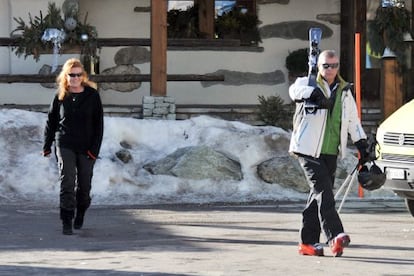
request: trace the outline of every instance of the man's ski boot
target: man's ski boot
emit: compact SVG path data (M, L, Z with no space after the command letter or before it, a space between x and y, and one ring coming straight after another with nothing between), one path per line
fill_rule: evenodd
M324 256L323 247L319 244L308 244L300 243L299 246L299 253L300 255L319 256Z
M330 241L329 242L332 252L334 256L334 257L338 257L342 256L343 252L343 249L348 246L350 242L350 238L347 234L343 233L340 233L334 238Z

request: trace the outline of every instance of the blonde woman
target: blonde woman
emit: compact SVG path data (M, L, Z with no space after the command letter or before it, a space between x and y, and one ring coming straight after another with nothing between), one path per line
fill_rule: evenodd
M89 80L80 59L72 58L65 62L61 71L56 80L58 87L57 92L50 106L44 134L43 156L50 156L53 142L55 146L59 169L60 195L60 215L63 225L63 234L68 235L74 234L72 227L79 229L83 226L84 216L91 202L90 191L94 165L100 150L103 134L103 110L101 100L95 83Z

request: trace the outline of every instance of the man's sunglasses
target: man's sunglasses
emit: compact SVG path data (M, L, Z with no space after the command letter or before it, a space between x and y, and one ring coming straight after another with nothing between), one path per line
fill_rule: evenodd
M339 63L334 63L330 64L328 63L324 63L323 65L322 63L322 67L325 69L328 69L329 67L333 69L335 69L339 67Z
M71 78L76 77L80 77L84 74L80 73L69 73L68 76L73 77Z

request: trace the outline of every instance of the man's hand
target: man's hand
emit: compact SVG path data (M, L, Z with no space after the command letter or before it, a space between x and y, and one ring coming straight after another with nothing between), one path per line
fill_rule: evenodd
M44 150L42 153L43 156L45 157L49 157L51 153L51 150Z
M315 88L309 98L309 101L315 104L318 108L323 109L330 109L332 106L332 104L330 100L326 98L322 91L321 91L319 87Z
M368 144L366 140L367 139L360 139L359 141L355 142L355 146L357 147L359 154L359 164L362 165L370 161L371 161L370 154L368 150Z

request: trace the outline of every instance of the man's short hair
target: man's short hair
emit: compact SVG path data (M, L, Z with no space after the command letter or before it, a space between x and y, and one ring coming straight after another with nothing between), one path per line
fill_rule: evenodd
M321 60L321 57L324 57L324 59L329 58L333 58L337 57L339 60L339 56L336 54L335 50L326 50L322 51L319 55L318 60L318 65L320 65L319 61Z

